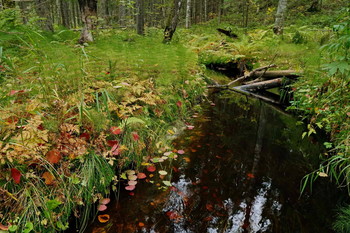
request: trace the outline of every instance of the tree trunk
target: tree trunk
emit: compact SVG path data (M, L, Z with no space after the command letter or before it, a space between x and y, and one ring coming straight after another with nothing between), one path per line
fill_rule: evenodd
M67 0L60 0L60 5L61 17L62 25L67 28L70 28L70 24L71 20L70 22L69 12L70 8L69 10L69 5Z
M173 8L172 9L165 27L164 34L164 38L163 43L166 43L171 41L174 33L176 29L178 23L180 11L183 0L174 0Z
M204 0L204 21L206 22L208 20L207 15L208 17L207 6L208 2L207 1L209 0Z
M52 31L54 30L53 25L51 14L51 1L45 0L35 0L35 9L37 14L40 18L39 22L38 20L41 29L47 31Z
M187 0L186 7L186 28L189 28L191 23L191 0Z
M287 5L288 1L286 0L279 0L278 7L275 20L275 24L273 30L275 34L280 35L278 34L283 34L283 30L285 15L285 13L287 9Z
M126 26L125 21L125 17L126 13L125 4L123 1L119 1L119 22L120 26L124 27Z
M97 20L97 0L78 0L81 17L83 23L83 27L80 39L79 38L79 43L81 44L93 41L93 37L91 32L94 28Z
M144 16L145 18L144 9L144 0L137 0L137 30L137 34L142 35L144 35Z
M311 5L309 9L306 11L311 12L316 12L320 11L321 5L321 1L319 0L313 0Z

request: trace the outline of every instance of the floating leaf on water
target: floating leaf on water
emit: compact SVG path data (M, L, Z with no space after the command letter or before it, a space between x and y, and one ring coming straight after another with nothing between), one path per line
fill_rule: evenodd
M153 158L150 160L154 163L156 163L160 162L161 159L157 157Z
M138 182L134 180L130 180L129 182L128 180L128 185L131 186L135 186L137 183Z
M177 153L181 155L185 153L185 151L183 150L178 150Z
M172 185L170 181L163 181L163 184L167 186L171 187Z
M169 151L167 152L166 152L162 155L168 156L173 153L171 152L173 151Z
M125 189L129 191L131 191L135 189L135 186L133 185L128 185L130 186L126 186Z
M134 170L127 170L126 173L128 176L131 175L137 174L136 173L136 171Z
M156 167L152 165L151 165L147 167L147 171L152 172L154 172L156 169Z
M169 158L165 156L162 156L161 159L163 161L167 160Z
M151 163L143 162L140 164L143 166L148 166L153 165Z
M248 173L247 176L249 178L251 179L256 177L254 175L253 173Z
M164 176L167 175L167 172L163 170L161 170L157 172L159 173L159 174Z
M190 162L190 158L188 157L185 157L183 158L187 163Z
M146 178L146 174L144 173L138 173L137 176L138 179L142 179Z
M321 177L328 177L328 174L323 172L317 172L317 174Z
M110 220L110 216L107 214L103 214L105 215L99 215L98 217L98 221L101 223L105 223L109 221Z
M106 205L110 202L110 198L104 198L100 200L99 203L105 205Z
M146 225L142 222L139 222L138 225L140 227L144 227Z
M137 176L135 175L130 175L129 177L128 175L128 180L133 181L137 180Z
M102 204L101 203L98 207L98 211L105 211L107 208L107 206Z
M21 176L22 176L21 172L17 169L16 168L12 168L11 171L11 175L15 183L18 184L20 183Z

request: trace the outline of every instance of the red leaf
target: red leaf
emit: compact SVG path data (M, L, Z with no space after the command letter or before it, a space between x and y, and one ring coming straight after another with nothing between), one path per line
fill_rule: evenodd
M101 203L98 207L98 211L105 211L107 208L107 206L102 204Z
M137 132L133 132L131 133L134 140L137 141L138 141L140 137Z
M119 142L116 140L108 140L107 143L108 146L112 147L117 144L117 146Z
M252 173L248 173L247 176L249 179L255 178L254 174Z
M129 191L130 191L134 190L136 186L134 185L129 185L124 188Z
M55 149L53 150L52 150L48 152L47 151L46 158L50 163L54 164L58 163L61 159L62 157L59 151Z
M147 171L152 172L154 172L156 169L156 167L152 165L151 165L147 167Z
M80 134L79 138L80 136L80 138L85 140L88 141L89 141L90 137L90 134L86 133L81 133L83 134Z
M110 128L110 132L115 135L118 135L122 133L120 132L122 132L120 128L115 126L113 126Z
M183 154L185 153L184 150L178 150L177 153L182 155Z
M11 90L9 94L10 96L14 95L20 91L16 90Z
M213 210L213 205L208 203L206 205L206 209L209 211L213 211L214 209Z
M138 173L137 176L138 179L142 179L146 178L146 177L145 173Z
M177 101L176 105L180 108L182 106L182 102L181 101Z
M9 227L4 225L1 223L0 224L0 230L4 231L8 231Z
M107 205L110 201L110 198L104 198L100 200L99 203L103 205Z
M11 171L11 175L14 180L15 183L18 184L20 183L20 179L22 175L20 171L15 168L12 168Z

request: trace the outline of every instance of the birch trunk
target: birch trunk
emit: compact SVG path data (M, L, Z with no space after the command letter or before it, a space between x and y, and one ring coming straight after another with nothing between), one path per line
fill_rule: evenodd
M187 0L186 7L186 25L185 23L186 28L189 28L191 23L191 0Z
M275 34L280 35L278 34L283 34L283 30L285 15L285 13L287 9L287 5L288 1L286 0L279 0L278 7L276 15L275 22L273 30Z

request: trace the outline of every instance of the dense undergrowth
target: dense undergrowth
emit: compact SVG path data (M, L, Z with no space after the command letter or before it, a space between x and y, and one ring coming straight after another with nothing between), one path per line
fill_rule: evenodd
M100 30L95 32L96 41L88 46L76 45L79 34L62 28L53 34L46 34L34 28L21 25L15 11L1 11L0 29L0 70L0 151L1 155L0 176L0 230L10 226L10 231L25 232L53 232L67 229L69 219L72 213L80 219L80 227L86 225L88 218L96 212L100 202L110 195L110 183L116 189L123 177L123 183L130 181L147 166L152 166L165 159L176 158L176 148L171 147L171 138L184 128L190 113L197 108L197 104L204 91L203 77L197 63L203 65L239 61L244 64L241 71L275 63L278 69L292 69L304 72L304 76L291 86L294 96L289 109L308 122L307 131L299 137L315 134L321 129L329 133L329 141L324 145L329 149L319 170L306 177L306 181L314 180L321 175L333 178L340 185L349 186L349 120L350 116L349 101L349 80L350 74L349 57L350 25L349 12L345 10L338 14L322 14L322 20L311 14L307 21L289 20L283 36L274 35L270 26L256 26L253 22L251 28L245 29L224 21L219 27L235 31L239 35L237 40L216 33L217 21L211 21L204 25L195 25L190 29L178 29L172 44L161 44L162 30L153 28L147 29L146 36L142 37L129 30ZM165 175L164 181L170 180L170 176ZM228 81L223 76L221 82Z
M79 226L84 228L88 220L103 203L104 198L110 196L110 183L114 191L120 186L118 182L125 183L128 190L134 189L138 179L144 178L142 172L145 166L157 166L161 169L167 170L157 163L163 160L174 159L177 155L171 145L171 140L185 125L189 113L186 109L195 109L203 93L203 84L197 65L197 57L181 44L164 45L160 42L161 31L149 29L147 37L140 37L129 31L99 31L96 42L86 47L76 45L78 33L62 30L54 34L46 34L21 25L13 21L13 25L6 24L6 33L1 36L1 66L0 151L1 155L0 176L0 209L1 230L20 232L55 232L67 229L70 217L74 214L79 220ZM168 186L170 177L162 172L164 187ZM130 170L123 174L126 169Z

